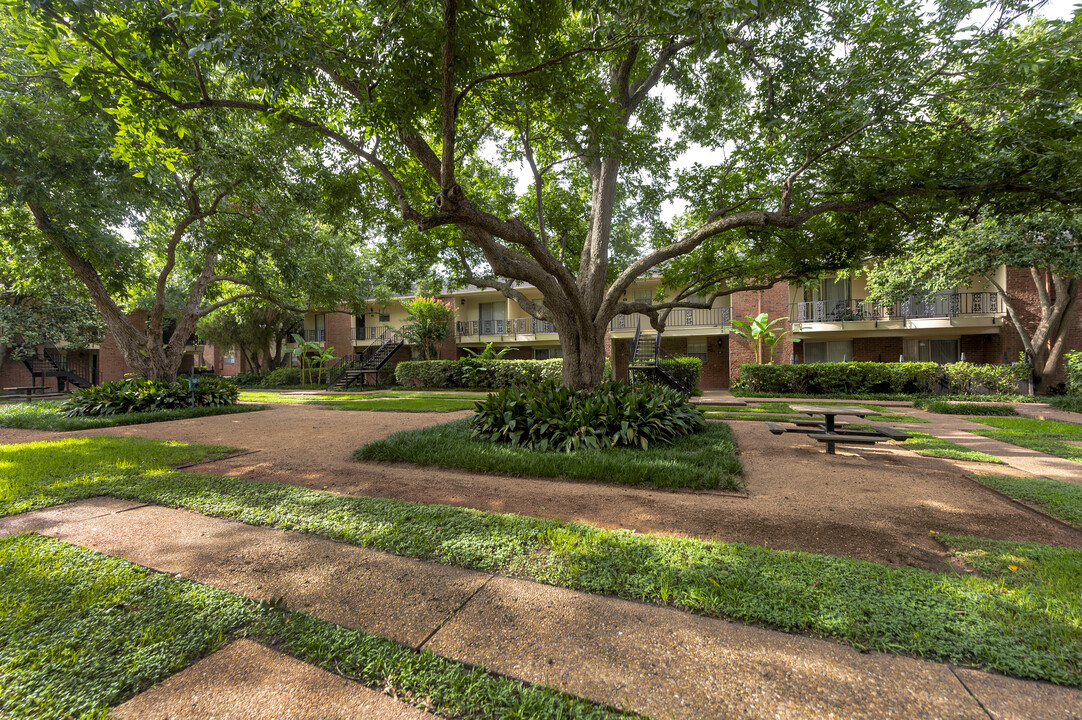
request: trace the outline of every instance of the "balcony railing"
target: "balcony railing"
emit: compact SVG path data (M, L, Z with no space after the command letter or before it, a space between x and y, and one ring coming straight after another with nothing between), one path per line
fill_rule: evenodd
M304 329L301 334L304 339L309 342L326 342L326 329Z
M461 337L471 337L481 335L533 335L547 333L557 333L553 323L532 318L518 318L509 320L461 321L456 321L456 334Z
M823 323L874 321L897 319L948 318L967 315L988 314L997 314L1005 311L1000 293L990 292L956 293L943 292L934 294L926 298L912 298L896 303L880 303L869 300L832 300L797 303L793 305L790 318L793 323Z
M371 341L384 339L389 331L385 326L367 326L363 327L354 327L354 341L357 342Z
M731 307L726 307L705 309L701 308L691 309L685 309L679 308L671 310L666 320L665 329L688 327L725 327L731 322ZM610 329L614 331L621 330L632 330L641 323L642 317L636 314L634 315L618 315L610 322Z

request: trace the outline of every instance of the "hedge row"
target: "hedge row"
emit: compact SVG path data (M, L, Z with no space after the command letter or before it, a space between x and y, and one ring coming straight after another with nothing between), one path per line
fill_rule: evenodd
M560 381L562 374L562 359L538 360L483 360L465 358L459 360L405 361L396 365L395 378L399 385L435 388L465 388L488 389L501 388L521 384L535 384L550 380ZM605 379L612 379L611 366L606 358Z
M741 366L740 376L732 382L732 389L760 392L804 394L927 393L942 391L957 394L990 394L1005 395L1017 393L1019 382L1029 375L1030 369L1024 365L980 365L962 362L944 365L912 362L901 363L848 362L844 363L815 363L795 365L764 365L746 364Z
M1071 395L1082 396L1082 351L1070 351L1065 354L1065 361L1067 394Z

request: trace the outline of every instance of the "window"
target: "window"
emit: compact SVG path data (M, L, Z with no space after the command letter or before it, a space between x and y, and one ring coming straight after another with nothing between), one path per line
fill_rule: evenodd
M379 322L390 322L390 313L388 308L384 307L379 310Z
M232 348L229 351L223 354L223 365L231 365L235 364L236 360L235 352Z
M705 339L701 340L697 339L688 339L686 352L687 356L697 358L701 360L705 363L707 360L707 342Z
M506 328L506 318L507 306L506 302L493 302L479 304L479 317L481 324L481 334L496 334L501 335L505 334Z
M641 302L644 303L652 304L654 295L653 291L649 289L636 289L634 292L634 301L637 303Z
M958 362L960 358L960 339L905 339L903 348L905 360L911 362L932 362L943 364Z
M853 360L853 341L810 342L806 341L802 343L804 347L804 363L839 362Z
M534 348L534 360L545 360L554 359L562 357L562 350L559 346L552 348Z
M805 287L805 301L809 302L818 301L848 301L851 297L851 283L849 278L821 279L817 284L813 284Z

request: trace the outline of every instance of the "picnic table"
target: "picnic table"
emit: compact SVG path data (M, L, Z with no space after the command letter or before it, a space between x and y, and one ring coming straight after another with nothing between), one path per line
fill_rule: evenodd
M798 421L793 423L796 427L789 428L774 422L766 422L768 429L775 434L782 434L786 432L797 432L806 434L817 441L826 443L826 453L836 454L835 446L840 443L861 444L873 444L890 439L899 440L909 439L909 434L889 428L876 428L869 430L853 430L843 429L844 423L839 425L835 419L839 416L854 416L860 418L876 417L882 415L880 412L859 406L829 405L790 405L791 409L795 412L812 416L822 416L823 420Z

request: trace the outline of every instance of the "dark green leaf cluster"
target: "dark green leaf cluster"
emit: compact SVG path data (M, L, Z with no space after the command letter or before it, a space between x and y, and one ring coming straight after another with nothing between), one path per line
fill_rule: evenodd
M950 402L935 400L915 401L915 405L928 411L940 414L968 415L977 416L1013 416L1018 414L1012 405L989 403L982 403Z
M679 437L701 431L705 426L705 419L700 410L689 403L687 397L674 389L649 385L631 386L619 381L607 382L594 389L577 391L551 381L536 385L519 385L498 390L477 404L477 412L471 420L474 437L539 450L570 451L611 447L639 447L646 449L652 444L672 442Z
M1066 385L1068 394L1074 396L1082 396L1082 351L1073 351L1065 353L1065 365L1067 380Z
M395 377L398 384L431 388L467 388L490 389L508 387L518 384L533 384L559 379L562 372L562 359L540 360L490 360L470 357L457 360L410 361L400 363L396 366ZM607 365L606 376L611 378L611 368Z
M201 376L197 388L190 388L188 380L183 377L173 382L153 381L140 378L131 378L77 390L59 408L66 417L94 416L159 411L192 407L235 405L239 394L237 386L225 380L211 376Z
M733 389L757 392L807 394L927 393L938 390L962 395L979 394L1009 395L1017 392L1019 381L1026 377L1030 369L1023 365L983 365L961 362L944 365L928 362L881 363L875 362L817 363L797 365L741 365L740 376L733 383Z

